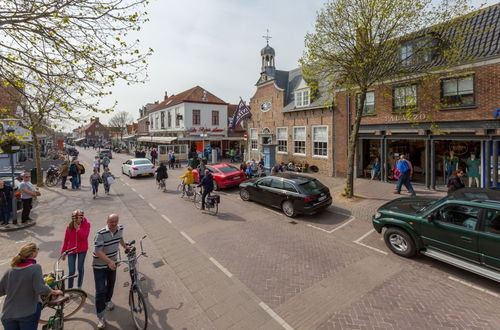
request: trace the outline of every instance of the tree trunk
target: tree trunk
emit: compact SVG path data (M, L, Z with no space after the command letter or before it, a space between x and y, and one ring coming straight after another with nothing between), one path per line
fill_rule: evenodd
M43 187L44 183L43 182L43 174L41 160L41 155L38 137L34 130L32 132L33 145L34 149L34 154L36 171L37 179L37 186L39 187Z
M350 198L354 197L354 168L355 158L357 147L359 129L362 117L363 109L366 97L366 89L361 89L360 101L356 108L354 125L352 129L349 137L348 148L348 156L346 186L345 184L344 193L345 197Z

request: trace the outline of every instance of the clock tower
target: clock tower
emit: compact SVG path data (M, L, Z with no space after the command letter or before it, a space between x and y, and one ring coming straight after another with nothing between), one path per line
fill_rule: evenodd
M263 37L265 38L267 43L265 47L261 51L262 64L261 69L261 73L260 78L257 84L263 83L271 80L275 79L276 72L275 65L275 51L269 44L269 39L271 38L269 35L269 29L267 35Z

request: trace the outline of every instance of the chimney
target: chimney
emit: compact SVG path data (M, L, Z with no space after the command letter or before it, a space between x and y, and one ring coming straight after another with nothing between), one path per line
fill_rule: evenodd
M168 94L166 90L164 96L164 100L166 100L168 98Z

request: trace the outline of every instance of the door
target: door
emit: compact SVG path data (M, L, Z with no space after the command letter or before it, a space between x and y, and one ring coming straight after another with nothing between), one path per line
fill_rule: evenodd
M122 166L123 170L123 172L124 172L128 174L128 173L130 169L130 164L132 163L131 160L126 161Z
M494 269L500 272L500 211L496 210L486 210L484 216L484 224L482 230L478 233L479 251L481 261L483 265Z
M284 189L284 183L283 179L278 178L274 177L276 178L273 178L271 183L270 190L269 200L272 206L281 207L282 200L283 201L287 199L287 195L285 190Z
M433 212L428 218L427 222L422 221L422 239L425 246L474 262L479 263L480 261L478 250L478 233L477 228L481 213L481 209L465 205L451 204L446 204Z
M265 204L270 205L270 199L272 198L271 187L272 179L268 177L266 177L259 179L256 183L256 190L257 190L253 198L257 201L261 202Z

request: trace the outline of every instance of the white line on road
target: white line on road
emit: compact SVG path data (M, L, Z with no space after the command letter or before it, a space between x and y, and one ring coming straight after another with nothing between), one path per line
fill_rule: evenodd
M183 231L180 232L181 234L182 235L192 244L195 244L196 242L185 233Z
M372 233L375 232L375 229L373 229L363 235L361 237L354 241L356 243L362 242L361 241Z
M372 233L376 231L375 230L374 228L356 240L352 242L354 242L354 243L372 250L383 254L385 255L389 255L388 254L387 252L376 248L363 243L361 241Z
M137 192L135 188L131 188L132 191Z
M138 195L139 197L144 200L145 199L143 195L139 194Z
M167 222L172 223L172 221L165 215L161 215Z
M457 282L469 287L473 288L484 293L491 295L497 298L500 298L500 295L494 292L483 288L475 285L471 283L467 282L451 276L447 276L449 277L447 278Z
M224 267L212 257L210 257L209 260L213 263L225 274L229 277L230 277L234 276Z
M154 210L158 209L155 207L157 206L152 205L154 204L148 203L150 207Z
M308 224L308 226L325 232L329 234L330 234L338 230L347 225L351 222L355 220L355 218L354 216L350 216L350 219L344 223L340 225L329 231L319 227L315 226L311 224Z
M285 320L284 320L277 314L267 305L263 302L261 302L260 301L259 306L263 309L275 320L285 329L290 330L295 330L288 324L287 324Z
M124 181L124 184L128 186L130 186L130 184Z

